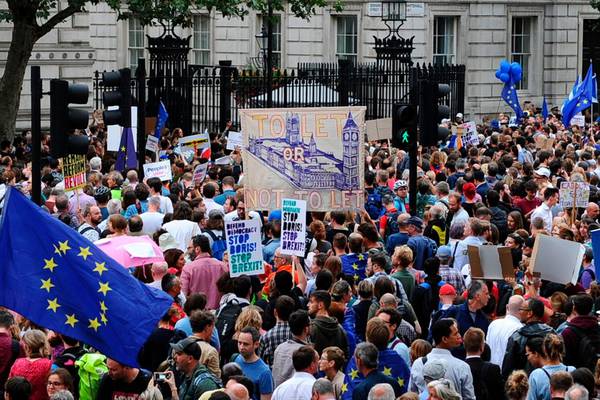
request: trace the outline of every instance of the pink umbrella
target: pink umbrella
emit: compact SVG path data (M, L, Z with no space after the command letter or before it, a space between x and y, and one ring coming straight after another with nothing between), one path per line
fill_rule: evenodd
M120 236L99 240L94 243L97 247L120 264L127 268L135 266L140 266L157 262L163 262L164 258L163 254L158 245L148 236L143 235L141 236Z

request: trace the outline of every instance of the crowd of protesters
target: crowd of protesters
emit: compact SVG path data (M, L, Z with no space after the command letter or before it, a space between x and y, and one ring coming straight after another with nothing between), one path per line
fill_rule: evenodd
M241 149L226 151L227 133L211 134L211 159L185 160L177 146L184 133L179 129L162 134L159 157L171 161L173 180L140 179L137 170L114 171L115 153L105 152L106 134L101 126L90 127L87 184L75 192L65 192L60 162L49 156L50 137L42 139L44 209L91 241L122 235L150 235L163 251L165 261L130 270L139 280L172 296L173 303L139 353L139 368L107 359L79 341L50 331L8 310L0 310L0 383L6 400L252 399L256 400L411 399L508 399L512 400L595 399L600 393L600 326L600 286L597 282L590 233L599 228L600 126L565 128L555 115L544 121L532 105L521 124L511 124L506 114L478 125L478 145L419 149L417 193L409 193L409 156L383 141L365 143L365 208L307 213L307 248L304 258L281 254L281 211L247 210L244 198L244 172ZM548 235L585 244L586 250L577 283L547 282L532 273L530 260L537 235ZM256 218L261 221L265 274L230 278L223 222ZM9 185L30 193L31 134L27 132L0 144L0 202ZM471 277L467 246L485 244L505 246L511 250L514 275L504 280L479 280ZM584 209L564 209L559 202L559 186L564 181L589 183L589 205ZM230 165L210 165L204 182L194 182L193 169L198 163L211 161L230 154ZM446 124L463 123L460 113ZM410 196L416 196L416 210L410 210Z

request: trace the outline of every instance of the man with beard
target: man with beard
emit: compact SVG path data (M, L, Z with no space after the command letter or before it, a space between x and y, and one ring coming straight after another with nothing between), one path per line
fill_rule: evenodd
M93 242L99 240L101 231L98 226L102 220L102 215L99 207L95 206L87 206L83 213L84 223L78 227L78 233L79 233L89 240Z

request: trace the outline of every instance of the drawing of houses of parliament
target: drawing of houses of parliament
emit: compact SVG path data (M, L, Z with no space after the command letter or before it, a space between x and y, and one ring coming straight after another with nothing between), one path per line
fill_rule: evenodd
M341 161L332 154L318 149L313 133L308 144L304 143L300 133L300 118L296 113L286 116L286 130L285 137L279 138L261 138L249 137L249 152L263 162L275 172L286 177L295 186L302 189L326 189L351 190L359 188L359 128L350 112L342 130L342 136L343 152ZM283 157L285 148L302 149L303 158L287 160Z

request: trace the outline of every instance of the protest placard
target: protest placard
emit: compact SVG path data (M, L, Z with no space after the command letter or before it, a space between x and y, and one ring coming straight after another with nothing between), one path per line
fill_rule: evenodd
M305 257L306 219L306 201L293 199L283 199L282 203L281 254L294 255L301 257Z
M244 139L243 163L245 168L244 189L246 205L249 209L273 210L281 208L282 198L306 199L308 211L329 211L333 209L351 209L362 208L364 201L364 156L363 152L365 107L324 107L320 108L277 109L244 109L239 111Z
M582 128L585 127L585 117L580 113L572 117L571 122L570 120L570 125L576 125Z
M159 146L159 140L156 136L152 135L148 135L145 149L154 153L158 152Z
M264 265L262 252L261 231L261 224L259 220L255 219L250 220L232 221L226 221L225 226L230 273L230 277L236 277L243 274L248 275L258 275L264 273Z
M561 182L559 193L560 205L564 208L570 208L574 207L581 208L585 208L588 206L590 193L589 185L585 182Z
M391 139L392 135L392 118L382 118L378 119L366 121L366 125L367 137L369 141L375 141L382 140Z
M463 131L462 142L464 146L470 145L475 146L479 145L479 138L475 122L470 121L463 124Z
M179 139L179 145L182 151L186 149L191 149L195 151L206 148L210 147L210 141L208 131L204 131L203 133L183 137L183 138Z
M563 284L570 283L574 284L577 282L580 268L585 251L585 247L579 243L554 237L548 235L538 234L535 241L530 263L533 268L534 273L538 273L541 278L549 281Z
M215 160L215 164L218 165L229 165L231 164L233 160L231 157L232 156L224 156Z
M229 131L228 133L226 150L232 150L232 151L236 149L236 147L243 147L243 134L244 133L240 132Z
M143 165L144 175L146 179L157 177L161 179L161 181L170 181L172 178L172 174L170 161L168 160L158 162L145 164Z
M193 179L194 184L199 185L204 181L208 168L209 163L207 162L202 164L197 165L195 169L194 168Z
M85 155L81 155L69 154L63 158L63 167L62 167L64 178L65 191L70 191L78 189L84 186L86 182L86 159Z
M487 279L492 280L503 279L507 277L514 277L512 256L510 248L506 247L499 247L492 245L473 246L469 244L468 249L468 254L471 271L471 275L473 279Z

